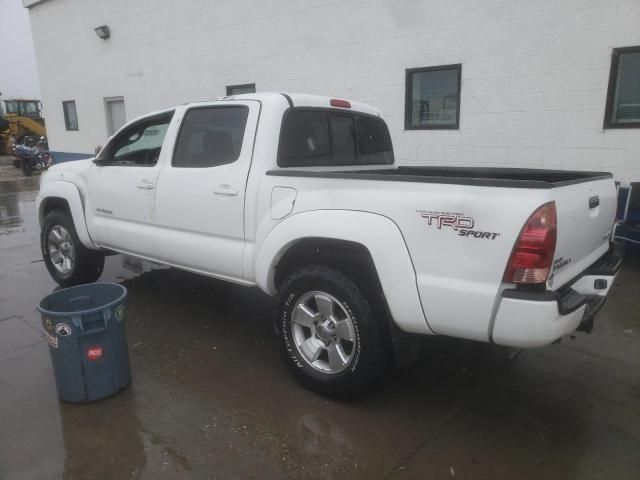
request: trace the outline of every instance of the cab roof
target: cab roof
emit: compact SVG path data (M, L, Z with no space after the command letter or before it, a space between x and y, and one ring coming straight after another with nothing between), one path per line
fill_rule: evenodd
M380 111L376 108L370 105L364 103L341 98L308 94L276 92L262 92L258 93L241 94L222 97L218 100L253 100L264 101L272 99L276 96L284 99L294 107L299 107L334 108L380 116Z
M192 102L188 102L182 105L191 106L200 106L209 105L218 101L222 102L232 100L253 100L265 103L274 102L288 102L290 106L294 107L329 108L340 110L362 113L381 117L380 111L376 108L370 105L360 102L339 98L308 94L272 92L261 92L259 93L242 94L220 97L214 100L204 100ZM125 126L137 121L170 113L174 111L176 107L145 113L127 122Z

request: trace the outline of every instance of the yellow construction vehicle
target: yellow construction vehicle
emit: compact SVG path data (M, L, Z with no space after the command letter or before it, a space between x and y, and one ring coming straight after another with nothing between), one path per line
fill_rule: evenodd
M11 152L11 148L16 144L20 144L25 136L31 136L37 138L46 137L45 121L41 114L40 101L31 99L13 99L11 100L4 100L4 115L0 117L0 154Z

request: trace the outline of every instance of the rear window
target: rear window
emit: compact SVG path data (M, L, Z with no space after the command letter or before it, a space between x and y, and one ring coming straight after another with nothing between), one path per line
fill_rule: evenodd
M394 160L391 139L385 122L377 117L355 113L322 109L290 109L285 115L281 130L278 157L278 165L282 167L392 164Z
M328 118L326 112L314 111L290 111L284 118L280 139L278 164L284 166L313 165L331 165L331 157Z
M390 164L394 162L391 138L386 124L380 118L360 116L356 118L358 145L358 157L361 164Z

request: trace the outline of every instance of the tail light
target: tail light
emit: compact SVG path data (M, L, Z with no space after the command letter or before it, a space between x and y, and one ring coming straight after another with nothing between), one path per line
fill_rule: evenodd
M541 206L531 215L520 234L514 248L506 268L503 279L504 282L520 284L537 284L546 282L550 272L555 251L557 236L557 216L555 202L550 202Z

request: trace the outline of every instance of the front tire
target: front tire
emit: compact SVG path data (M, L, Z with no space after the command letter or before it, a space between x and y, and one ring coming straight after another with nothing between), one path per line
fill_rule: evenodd
M94 282L100 277L104 266L104 253L88 249L79 241L71 216L63 211L54 210L48 213L45 217L41 234L41 249L44 262L52 278L63 287Z
M278 294L275 312L281 339L281 351L285 362L296 378L304 385L315 392L336 398L350 398L369 390L377 384L382 377L387 356L379 320L375 318L369 302L357 285L339 271L323 266L308 266L295 271L286 278Z

